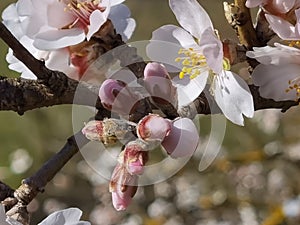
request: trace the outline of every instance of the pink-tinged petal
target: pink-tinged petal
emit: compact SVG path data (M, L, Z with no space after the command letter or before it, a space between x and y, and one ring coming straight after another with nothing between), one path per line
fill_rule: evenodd
M209 27L213 29L213 26L209 16L199 3L195 0L184 0L186 1L178 0L169 0L169 4L178 21L181 26L195 37L199 39L200 39L203 32Z
M273 0L273 6L278 12L283 14L288 12L289 11L293 8L295 4L295 0Z
M225 117L234 123L242 126L244 124L243 113L247 117L251 118L254 114L254 108L253 99L251 93L247 84L242 78L235 74L229 71L223 71L223 75L219 74L215 79L213 83L214 97L216 102L223 113Z
M94 33L95 34L106 21L107 19L107 10L109 9L107 9L103 12L102 12L99 10L97 10L93 11L90 17L90 24L89 29L87 35L86 33L87 40L91 40L90 39Z
M47 11L48 25L51 27L60 29L67 26L76 20L76 17L66 9L66 5L64 2L60 1L59 1L54 4L50 4L47 8L49 9Z
M140 175L143 173L145 164L148 160L148 153L147 149L144 148L144 144L139 141L135 140L137 141L132 141L127 144L126 145L124 151L123 160L127 170L131 175Z
M296 9L298 10L295 10L296 19L297 19L296 23L295 28L296 35L300 37L300 9ZM300 5L300 0L299 2L299 7Z
M199 137L197 129L192 120L191 120L187 118L182 118L175 120L172 125L172 128L168 136L163 140L162 145L169 155L174 158L183 157L188 157L192 156L197 147L199 141Z
M114 208L118 211L126 210L130 204L132 200L132 193L136 191L136 187L134 186L127 186L126 191L123 192L121 191L112 192L112 201Z
M86 138L93 141L93 140L98 141L102 141L103 139L103 121L99 121L93 120L94 121L90 121L86 124L85 125L83 129L82 128L82 133L84 134Z
M295 100L297 97L296 89L286 92L289 86L289 82L299 78L300 65L294 64L289 64L285 66L265 65L258 65L254 70L252 74L253 81L255 85L259 86L259 91L261 96L265 98L273 99L277 101L291 100Z
M138 137L144 140L156 140L161 141L169 134L171 127L171 121L167 119L165 119L158 115L154 114L149 114L151 115L146 116L141 120L139 122L136 129L137 129L137 133Z
M165 67L161 64L153 62L154 63L148 63L145 68L144 71L144 85L146 89L149 93L154 101L158 101L163 102L161 101L166 101L172 104L176 107L177 101L177 92L176 88L173 84L167 71Z
M253 8L263 4L265 1L266 0L247 0L246 3L246 7L251 8Z
M108 79L107 78L102 84L99 91L99 96L104 107L114 112L121 113L119 114L125 115L129 115L134 106L138 101L139 100L139 96L132 92L131 91L124 82L118 80Z
M188 105L194 101L201 93L205 87L207 82L207 79L209 75L209 71L207 70L206 70L196 77L192 79L185 75L183 79L181 79L177 76L173 78L173 81L177 89L178 101L178 105L179 109L180 107Z
M72 29L53 30L49 30L42 33L39 33L35 38L33 45L37 48L43 50L52 50L66 47L77 44L81 42L85 39L85 35L83 29L74 28Z
M267 14L265 16L270 25L270 26L275 33L282 39L285 40L297 40L300 38L299 34L296 34L295 31L295 26L287 21L279 17L273 15Z
M200 42L200 49L202 50L203 54L206 58L207 65L216 73L218 74L222 71L223 63L223 48L222 43L211 28L207 28L209 29L204 30L201 37Z

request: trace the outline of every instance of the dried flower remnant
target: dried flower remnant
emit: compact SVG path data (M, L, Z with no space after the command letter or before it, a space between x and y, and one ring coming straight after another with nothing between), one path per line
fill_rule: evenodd
M103 142L104 145L109 146L113 145L119 141L124 141L135 128L135 125L129 121L110 118L107 118L102 121L98 121L94 120L88 122L82 130L82 133L90 140L95 141L99 141Z

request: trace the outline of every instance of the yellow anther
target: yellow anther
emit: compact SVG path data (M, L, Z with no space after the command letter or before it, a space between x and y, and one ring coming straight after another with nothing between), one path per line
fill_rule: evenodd
M223 69L228 71L228 69L229 71L231 67L229 59L228 59L224 57L223 60Z
M187 66L191 64L189 59L185 59L182 61L182 65Z
M177 57L175 60L175 62L180 62L182 59L183 58Z
M182 79L183 79L185 74L182 70L179 74L179 78Z

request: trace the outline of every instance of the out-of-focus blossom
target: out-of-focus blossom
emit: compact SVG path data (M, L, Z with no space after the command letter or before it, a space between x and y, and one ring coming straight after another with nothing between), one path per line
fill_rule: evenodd
M80 221L81 215L82 217L82 212L80 209L76 208L70 208L62 210L53 213L51 214L41 222L38 225L82 225L91 225L91 223L86 221Z
M62 48L80 43L86 39L89 40L101 27L105 23L109 16L116 24L116 28L119 28L125 38L129 38L134 29L135 25L134 20L130 18L130 12L127 7L118 5L124 1L114 0L64 0L60 1L54 0L49 0L42 3L37 0L19 0L17 3L17 11L20 18L22 18L21 24L25 34L34 40L34 46L39 49L46 50ZM114 9L114 14L110 16L110 10L114 7L118 7ZM119 20L121 24L117 24Z
M86 1L62 0L64 1L51 0L41 3L35 0L21 0L10 5L3 11L2 16L3 22L15 36L37 59L45 61L45 64L49 69L62 71L68 76L73 79L80 80L88 69L89 76L99 76L96 69L93 70L93 62L98 58L99 54L95 51L97 43L91 41L83 41L87 38L89 40L91 35L98 31L108 18L112 20L117 32L121 34L124 41L128 40L131 36L135 27L135 20L131 18L129 9L118 0ZM29 79L36 79L36 76L17 59L13 55L11 48L6 58L9 64L9 68L21 73L21 77ZM90 17L91 21L85 21Z
M262 97L269 98L279 101L284 100L297 100L300 96L300 77L299 73L300 69L300 51L298 48L282 45L276 42L274 47L268 46L260 48L255 48L251 51L247 52L247 57L254 58L260 62L261 64L257 66L254 70L252 74L253 81L255 85L259 86L259 91Z
M246 5L247 7L251 8L259 6L264 10L266 19L270 25L271 29L282 39L287 40L299 40L300 38L299 28L300 24L300 10L298 9L300 6L300 0L247 0Z
M180 1L182 0L169 0L170 6L176 17L179 23L184 29L173 25L165 25L153 32L152 41L147 49L150 58L155 59L157 55L162 53L155 48L151 49L157 41L164 42L173 43L181 47L178 53L179 57L174 55L174 61L181 62L181 71L178 77L172 79L176 83L178 98L178 103L179 107L187 105L199 96L208 83L210 86L210 92L225 116L233 122L239 125L243 125L243 114L248 117L252 117L254 112L253 99L247 84L242 78L229 70L229 60L223 57L223 48L222 43L214 32L212 23L207 13L199 4L196 0Z
M139 100L139 96L135 93L134 93L128 88L127 84L122 81L118 80L110 79L106 79L102 84L99 90L99 96L104 107L113 112L120 113L118 114L125 115L129 115L132 110L133 110L134 106L138 101Z

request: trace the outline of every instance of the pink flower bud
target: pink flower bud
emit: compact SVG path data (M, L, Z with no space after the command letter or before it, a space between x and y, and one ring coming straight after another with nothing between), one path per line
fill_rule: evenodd
M145 68L144 71L144 83L145 87L151 96L154 101L161 104L162 103L168 102L172 104L176 107L177 101L177 91L175 86L173 85L169 75L165 67L161 64L154 62L152 63L148 63Z
M136 175L132 175L129 173L124 165L124 153L122 152L119 157L119 162L114 169L110 183L110 192L112 192L112 202L115 209L119 211L121 210L125 210L129 205L133 196L134 196L137 190L137 186L138 178Z
M197 148L199 140L199 137L197 129L194 124L193 121L187 118L181 118L176 120L175 119L173 123L172 124L171 130L169 134L161 143L164 148L170 156L174 158L183 157L191 157Z
M102 141L103 133L103 123L104 122L100 121L92 120L94 121L89 121L82 130L82 132L86 137L88 139L94 141Z
M99 96L101 100L101 102L105 108L112 111L113 112L119 113L123 115L129 115L132 109L137 102L138 102L139 98L135 93L132 93L124 82L119 80L107 79L102 84L99 91Z
M164 140L164 139L169 133L171 129L171 121L167 119L165 119L158 115L154 114L149 114L151 115L146 116L141 120L139 122L137 126L137 133L138 137L146 141L158 141L160 142Z
M127 144L124 151L124 162L126 166L128 172L133 175L140 175L143 173L145 164L148 160L148 152L144 150L140 143L141 142L133 141Z

